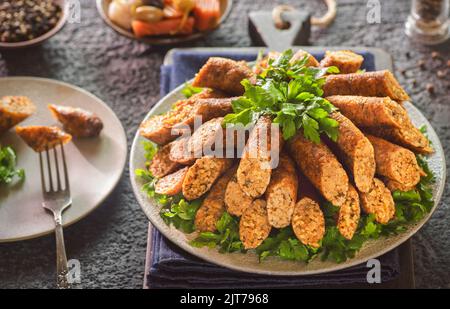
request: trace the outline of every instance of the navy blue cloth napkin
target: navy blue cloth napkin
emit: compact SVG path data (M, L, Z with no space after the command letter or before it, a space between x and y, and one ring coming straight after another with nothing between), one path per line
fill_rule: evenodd
M340 271L311 276L287 277L256 275L231 270L206 262L187 253L170 242L156 230L152 227L152 237L150 254L147 258L150 266L146 274L148 286L154 288L292 288L359 283L365 283L368 269L365 264L356 266ZM161 67L161 95L165 95L171 90L192 78L210 56L219 56L239 60L253 61L256 57L255 53L236 53L224 52L211 54L206 52L178 51L173 56L173 64ZM379 258L381 263L382 277L383 282L390 281L398 276L400 268L398 251L394 250ZM375 69L375 60L372 54L362 53L365 59L363 68L370 71ZM319 60L324 56L321 54L314 54Z

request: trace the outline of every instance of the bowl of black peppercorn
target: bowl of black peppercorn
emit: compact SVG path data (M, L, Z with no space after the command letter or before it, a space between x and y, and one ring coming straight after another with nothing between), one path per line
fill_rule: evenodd
M0 49L14 49L34 46L42 43L54 35L62 29L67 20L68 14L68 8L65 0L2 0L0 3Z

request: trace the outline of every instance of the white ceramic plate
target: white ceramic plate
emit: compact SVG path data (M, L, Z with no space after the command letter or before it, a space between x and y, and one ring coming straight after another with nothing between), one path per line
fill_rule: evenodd
M191 254L215 264L236 270L260 274L293 276L317 274L339 270L363 263L369 259L377 257L395 248L404 242L417 232L429 219L440 201L444 187L446 174L445 167L445 156L440 141L433 128L420 111L409 102L405 102L405 106L412 120L416 126L426 125L428 129L428 135L436 152L428 158L429 165L436 177L436 181L433 187L433 193L435 204L431 212L418 223L410 225L406 231L398 235L368 241L354 258L340 264L330 261L323 261L316 259L308 264L300 262L285 261L275 257L269 257L260 264L256 255L250 251L246 254L237 253L223 254L219 253L217 249L203 248L195 248L189 245L189 241L193 238L193 235L187 235L171 226L166 225L159 215L160 207L143 193L141 189L142 183L131 173L132 186L139 203L153 225L165 236L175 244ZM159 101L149 113L145 119L147 119L153 115L160 114L170 109L173 103L184 98L181 91L185 85L181 85ZM144 168L145 164L144 152L141 145L143 138L136 134L132 147L130 157L130 171L140 168Z
M65 146L65 150L69 173L73 203L63 216L64 226L70 225L81 219L95 209L112 191L121 177L126 160L127 152L127 144L125 132L118 118L108 106L95 96L77 87L64 83L47 79L28 77L13 77L9 78L0 78L0 97L7 95L20 95L27 96L37 105L37 112L20 125L58 125L51 115L46 105L51 103L83 108L98 114L104 123L104 128L99 137L88 139L75 139ZM0 185L0 242L6 242L22 240L37 237L52 232L54 227L53 218L41 206L42 198L38 155L21 140L12 129L0 137L1 145L10 145L16 150L18 158L18 166L25 169L26 177L24 182L8 186Z

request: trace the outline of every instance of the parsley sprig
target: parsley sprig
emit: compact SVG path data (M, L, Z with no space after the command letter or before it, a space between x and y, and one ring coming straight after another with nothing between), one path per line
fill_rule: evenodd
M258 76L255 85L246 79L241 82L245 90L244 95L232 102L233 112L224 117L224 124L239 124L248 125L254 124L261 115L268 115L273 118L273 122L279 124L285 141L293 136L299 129L303 129L305 137L316 143L320 143L320 134L324 133L333 140L337 141L338 129L338 122L328 116L337 109L324 98L322 88L325 82L324 74L329 73L337 73L338 69L334 67L323 68L307 67L306 64L308 60L307 56L298 61L292 62L293 50L287 50L274 60L270 60L266 69Z
M24 170L16 167L17 157L15 152L12 147L7 146L3 147L0 144L0 184L8 184L13 181L16 176L19 180L23 180L25 176Z

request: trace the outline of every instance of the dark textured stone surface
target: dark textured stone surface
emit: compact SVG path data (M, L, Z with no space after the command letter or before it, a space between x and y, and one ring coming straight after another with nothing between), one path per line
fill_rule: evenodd
M62 32L41 47L24 51L1 52L0 65L0 74L40 76L57 79L74 84L94 93L110 105L119 116L126 130L130 142L140 121L151 106L158 100L159 88L159 68L166 50L153 48L121 37L104 25L96 11L94 0L81 0L82 5L81 24L68 24ZM446 68L444 63L429 59L432 49L411 43L403 34L403 23L408 13L410 1L381 1L382 7L381 23L371 25L366 22L367 0L339 0L337 20L327 29L313 29L312 38L313 45L326 45L370 46L383 48L391 54L397 69L397 77L411 95L414 103L421 109L433 125L440 137L446 152L447 168L450 161L450 112L449 79L438 79L435 72L437 67ZM128 179L130 171L126 171L123 178L111 197L95 212L80 222L65 230L68 256L80 260L82 268L82 288L138 288L142 287L147 227L147 220L134 199ZM53 236L10 244L0 244L0 288L54 288L55 252ZM413 239L417 287L450 287L450 217L449 213L450 189L447 182L443 199L434 216ZM191 45L198 46L226 46L245 47L251 44L247 32L247 12L257 9L273 7L273 0L260 0L256 1L238 0L228 20L217 32ZM324 12L325 6L321 1L292 0L283 2L317 11L316 16ZM414 67L419 59L427 59L426 70L415 68L408 70L404 77L398 70ZM446 62L450 57L450 49L448 44L439 48ZM434 83L436 94L431 96L424 90L426 83ZM417 85L412 85L415 78Z

